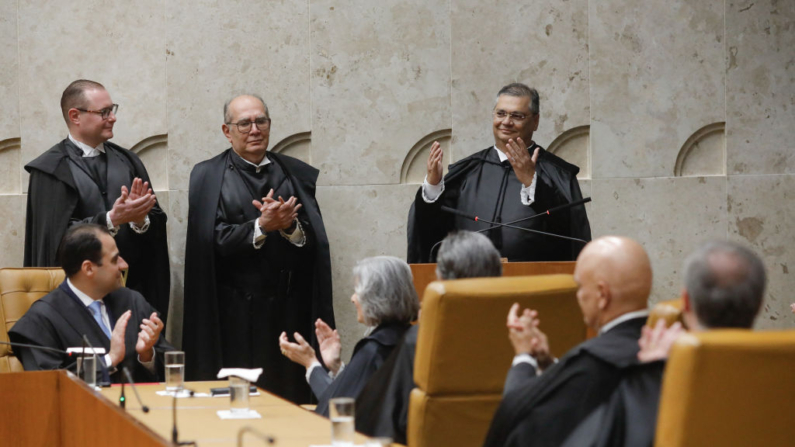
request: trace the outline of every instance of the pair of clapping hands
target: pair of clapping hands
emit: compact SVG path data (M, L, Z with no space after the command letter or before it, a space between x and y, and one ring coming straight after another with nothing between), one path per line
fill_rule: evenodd
M253 200L252 204L260 211L261 215L258 219L258 226L265 232L293 229L298 212L302 205L297 203L297 197L291 196L286 202L280 195L277 200L273 198L274 190L270 189L269 193L261 201Z
M133 223L140 228L144 225L146 216L156 203L156 198L148 182L144 182L141 178L136 177L129 189L125 186L121 186L121 195L116 200L109 214L109 216L114 226L117 226L128 223Z
M526 143L521 138L517 138L517 140L509 139L505 147L505 154L514 171L517 178L524 186L528 187L532 182L536 170L536 166L539 155L539 148L535 149L532 156L528 152ZM443 151L439 142L434 142L431 147L426 169L427 181L430 185L438 185L442 179L443 173L443 167L442 163Z
M135 348L141 362L152 362L154 354L153 346L157 343L164 324L154 311L148 319L143 319L139 326L140 330ZM115 366L122 362L126 355L125 334L132 313L129 309L121 315L117 321L111 334L111 345L108 353L110 357L112 366Z
M514 303L509 312L506 325L509 330L509 338L514 348L516 355L524 354L528 354L536 359L540 372L544 370L554 363L555 359L550 353L549 344L547 337L539 328L540 321L537 311L530 309L525 309L520 314L520 307L519 303Z
M340 337L336 329L332 330L329 325L320 319L317 319L315 323L315 333L317 338L321 356L326 366L332 373L336 374L339 370L342 364L341 359L341 344ZM316 360L316 352L308 342L296 331L293 335L297 343L290 342L286 333L282 332L279 338L279 343L282 354L294 362L302 365L308 369Z

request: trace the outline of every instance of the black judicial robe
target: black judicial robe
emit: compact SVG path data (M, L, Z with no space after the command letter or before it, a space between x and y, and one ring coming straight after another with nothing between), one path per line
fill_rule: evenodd
M429 204L423 200L421 186L409 213L408 226L408 263L432 263L436 258L430 256L431 249L452 230L486 230L491 225L442 212L442 205L494 222L508 222L542 213L553 207L583 199L576 176L580 169L541 148L537 163L535 201L531 206L522 205L520 198L521 184L507 161L501 163L494 147L490 147L451 165L444 179L445 190L436 202ZM574 261L585 244L504 227L484 232L492 241L502 256L511 261ZM515 225L535 230L588 240L592 237L584 205L580 205L551 215L544 215ZM527 149L532 154L537 144Z
M84 333L95 348L103 347L108 353L110 348L110 339L106 336L89 311L71 290L65 280L58 288L33 303L30 309L17 321L9 332L9 337L12 342L26 343L64 350L70 347L81 347ZM110 376L112 382L119 383L122 379L121 366L127 366L136 382L159 382L164 380L163 352L175 350L165 339L162 330L155 347L155 376L138 362L135 349L142 320L151 316L156 310L136 291L126 288L121 288L105 296L104 300L112 327L115 327L116 320L127 310L131 310L132 314L125 331L125 357L121 364L117 365L117 371ZM14 347L14 351L22 363L26 371L64 369L75 370L76 358L71 358L55 353L41 350Z
M326 371L321 368L316 368L311 375L312 388L318 398L318 402L315 413L329 417L329 400L336 397L348 397L357 398L362 390L382 366L409 327L409 325L397 323L379 325L371 334L356 343L350 362L334 381L330 383Z
M414 362L419 325L414 325L407 330L401 342L393 351L381 367L373 375L357 398L356 403L356 430L370 436L392 438L394 442L405 445L407 441L407 431L408 411L410 400L410 394L415 386L413 376Z
M50 267L59 266L56 257L59 244L68 227L77 223L93 223L106 226L106 214L120 195L122 184L130 188L135 177L150 181L144 165L135 153L109 142L105 142L106 154L99 156L106 160L106 179L97 178L90 165L78 155L80 149L66 138L24 167L30 173L25 233L24 267ZM150 228L143 234L137 234L127 224L121 225L115 239L121 255L130 266L126 286L141 293L152 306L161 311L164 324L169 310L170 272L167 240L166 215L157 203L149 212Z
M535 368L525 363L514 366L509 370L502 401L495 414L484 445L488 447L509 446L560 446L582 421L598 407L608 401L621 382L626 370L637 363L638 342L646 317L640 317L623 322L604 334L589 340L574 348L540 376L535 376Z
M562 447L641 447L645 446L652 447L654 442L660 394L665 361L639 364L628 368L620 384L608 401L595 409L572 433L562 445Z
M282 355L277 344L280 331L298 332L315 346L314 322L318 317L334 327L329 246L320 211L315 196L316 169L294 158L267 152L272 163L263 168L280 175L275 184L266 183L264 187L272 187L286 199L293 193L302 207L297 214L308 243L302 247L295 247L277 232L268 233L264 245L258 251L253 248L253 221L260 215L250 201L263 197L268 191L254 191L251 173L241 171L250 168L230 149L195 166L191 174L185 272L183 349L186 353L186 377L190 380L212 380L222 367L262 367L264 371L257 385L298 403L307 403L312 395L304 377L305 370Z

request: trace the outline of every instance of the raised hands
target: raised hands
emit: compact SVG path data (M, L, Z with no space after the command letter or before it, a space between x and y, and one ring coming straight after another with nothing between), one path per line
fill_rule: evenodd
M297 203L297 198L293 196L286 201L280 196L277 200L273 198L274 191L271 189L265 198L264 196L261 202L256 200L251 202L261 213L258 223L261 229L265 232L280 230L285 230L293 227L295 219L297 218L298 212L302 205Z
M143 226L146 216L156 203L156 198L149 186L148 182L144 182L139 178L135 178L129 190L126 186L121 186L121 195L115 202L109 214L113 225L118 226L127 223L133 222L139 227Z
M638 353L638 360L644 363L667 359L671 347L684 330L679 322L675 322L670 328L666 328L665 320L659 319L653 329L647 326L643 326L641 337L638 342L640 349Z
M282 332L279 338L279 343L282 354L292 361L306 367L304 368L309 368L316 359L316 355L314 350L304 338L297 332L293 333L296 343L289 342L286 332Z
M111 364L110 366L115 366L122 362L126 354L125 335L127 325L131 316L131 311L128 310L121 315L118 319L111 334L110 347L108 354L110 356Z
M544 370L554 362L554 358L550 353L548 340L546 336L538 327L540 323L536 310L526 309L520 314L520 306L516 302L511 308L508 315L506 325L509 330L509 338L517 355L525 353L529 354L535 358L540 369Z
M330 371L337 373L341 366L341 344L340 337L337 330L332 330L329 325L320 319L317 319L315 323L315 331L318 341L320 351L323 361Z
M142 362L148 362L152 360L154 353L153 347L157 342L164 325L162 321L157 315L154 311L148 319L143 319L140 325L141 330L138 335L138 339L135 348Z
M427 163L427 182L431 185L438 185L442 179L443 175L443 167L442 163L443 153L440 143L437 141L432 144L429 157Z
M517 140L509 139L505 146L506 150L506 155L519 181L526 187L530 185L535 174L537 161L539 154L539 148L536 148L531 158L527 150L527 146L521 138L517 138Z

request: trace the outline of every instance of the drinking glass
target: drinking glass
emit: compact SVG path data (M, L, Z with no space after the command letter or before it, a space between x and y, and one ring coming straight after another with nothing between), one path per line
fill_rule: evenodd
M167 391L171 391L178 392L184 388L184 375L185 353L181 351L170 351L165 353L165 366L166 388Z
M249 411L249 390L250 386L248 381L242 378L234 376L229 376L230 394L231 413L244 413Z
M355 402L354 398L344 397L334 398L329 400L329 412L331 423L331 442L333 447L350 447L354 445L354 435L355 431L354 426Z

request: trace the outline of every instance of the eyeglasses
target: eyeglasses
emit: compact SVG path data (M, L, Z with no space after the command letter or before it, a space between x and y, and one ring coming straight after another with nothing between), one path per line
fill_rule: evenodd
M258 118L253 121L249 120L245 120L235 123L229 122L225 124L230 125L236 125L239 132L244 133L249 133L252 128L252 124L256 124L257 128L261 131L267 130L270 126L271 120L270 118Z
M76 108L76 110L83 112L90 113L99 114L103 120L108 119L111 113L116 114L119 106L118 104L112 104L112 106L99 110L99 111Z
M503 121L506 117L510 117L511 120L517 122L521 122L525 120L529 115L516 112L512 112L510 113L506 111L502 110L495 110L492 115L497 119Z

